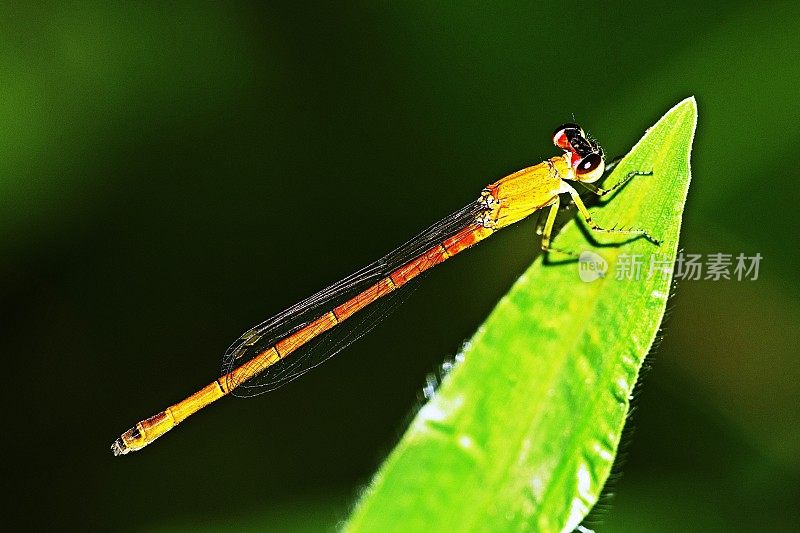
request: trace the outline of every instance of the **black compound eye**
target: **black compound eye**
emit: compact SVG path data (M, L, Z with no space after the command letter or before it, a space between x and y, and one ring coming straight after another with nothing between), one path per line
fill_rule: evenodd
M563 130L573 130L582 131L581 127L578 124L574 123L566 123L559 126L559 127L554 130L554 136Z
M579 161L575 167L575 171L577 175L584 175L589 173L597 169L603 161L601 156L596 153L592 153L583 158Z

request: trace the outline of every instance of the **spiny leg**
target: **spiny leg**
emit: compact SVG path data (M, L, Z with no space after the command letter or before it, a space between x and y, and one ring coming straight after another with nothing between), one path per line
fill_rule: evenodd
M554 201L550 206L550 209L547 216L544 228L542 232L541 249L546 253L553 251L574 257L579 257L576 253L550 246L553 228L560 205L560 200L557 195Z
M608 189L601 188L589 183L579 182L583 186L592 192L601 197L614 191L621 187L631 179L636 176L652 175L653 171L631 171L621 180Z
M642 236L655 245L660 245L660 241L656 239L645 230L641 229L615 229L617 228L608 229L600 227L594 220L575 189L565 184L566 192L569 193L591 230L596 232Z

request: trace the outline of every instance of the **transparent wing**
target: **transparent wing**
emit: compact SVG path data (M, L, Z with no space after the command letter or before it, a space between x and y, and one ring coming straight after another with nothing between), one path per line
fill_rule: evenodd
M313 369L365 334L407 297L418 278L378 299L351 317L315 338L255 376L242 383L231 382L230 372L274 346L280 340L297 331L339 305L360 294L398 268L419 257L426 251L474 222L476 218L485 208L483 202L475 201L431 226L417 236L373 263L250 329L237 339L225 353L221 370L233 395L247 397L274 390Z
M412 294L422 276L419 276L409 283L381 298L348 320L313 339L285 358L272 365L256 376L238 385L231 393L239 397L250 397L274 390L295 379L323 363L360 338L371 330Z

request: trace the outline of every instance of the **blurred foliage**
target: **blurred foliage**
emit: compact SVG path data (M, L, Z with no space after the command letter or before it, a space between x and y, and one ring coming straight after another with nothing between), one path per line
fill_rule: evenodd
M456 351L536 254L532 223L513 228L432 273L414 297L370 335L304 379L255 401L224 400L138 456L114 461L107 443L136 420L191 392L215 374L221 352L242 330L360 267L474 197L485 183L552 154L550 129L574 116L613 154L624 152L673 101L694 93L703 111L693 154L693 183L681 244L688 253L761 253L764 258L757 282L685 282L679 287L663 341L637 404L636 435L604 527L614 531L759 530L795 526L800 483L798 295L794 168L783 152L800 141L797 50L799 6L793 2L746 3L680 2L656 8L650 5L364 3L360 7L200 2L171 4L125 3L8 3L0 8L0 150L0 350L7 364L6 394L15 411L4 472L15 488L14 508L24 525L127 529L192 524L274 523L271 519L300 502L351 502L398 436L426 373ZM347 504L309 504L291 528L302 530L347 516Z

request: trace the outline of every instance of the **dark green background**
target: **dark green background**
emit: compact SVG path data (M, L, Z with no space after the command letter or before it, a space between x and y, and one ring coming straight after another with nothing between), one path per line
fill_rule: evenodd
M699 120L682 244L688 253L761 253L764 257L758 281L685 282L678 287L662 343L639 399L627 461L598 531L751 531L796 527L800 497L800 391L797 210L800 10L796 3L692 2L654 6L415 4L377 2L348 7L258 7L242 3L3 5L0 27L0 351L5 365L4 484L13 491L11 518L28 527L81 525L93 529L253 528L312 530L336 525L402 431L429 371L458 350L537 252L532 221L514 227L431 274L407 304L361 341L301 380L254 400L224 399L141 453L114 459L107 447L120 432L215 378L222 351L241 331L374 259L442 216L473 199L484 184L555 153L549 138L553 126L576 117L612 154L623 153L671 106L690 94L698 99Z

